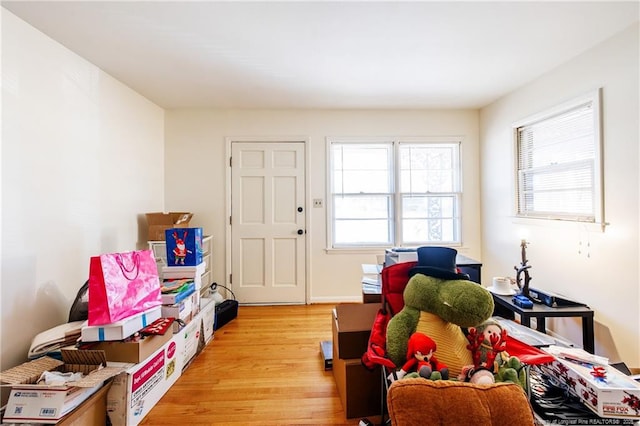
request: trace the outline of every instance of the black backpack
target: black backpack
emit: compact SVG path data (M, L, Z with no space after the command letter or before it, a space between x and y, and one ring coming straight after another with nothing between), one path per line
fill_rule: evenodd
M70 309L68 322L80 321L84 321L88 319L88 293L89 281L87 280L84 284L79 290L73 303Z

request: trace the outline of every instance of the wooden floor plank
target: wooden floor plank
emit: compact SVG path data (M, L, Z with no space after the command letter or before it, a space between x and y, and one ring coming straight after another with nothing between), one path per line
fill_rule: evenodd
M240 306L237 318L216 331L214 339L192 363L140 424L146 426L177 425L278 425L358 425L360 419L346 419L332 373L324 370L324 362L320 353L320 341L332 339L331 314L334 305L318 304L302 306Z

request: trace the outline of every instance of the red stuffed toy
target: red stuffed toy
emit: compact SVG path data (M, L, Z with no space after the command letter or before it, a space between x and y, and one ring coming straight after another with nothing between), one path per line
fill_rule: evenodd
M437 348L436 342L425 334L418 332L414 332L411 336L408 341L407 361L399 372L398 376L404 376L411 371L416 371L419 376L431 379L435 379L440 378L446 381L449 377L449 371L447 366L443 363L438 361L434 354Z

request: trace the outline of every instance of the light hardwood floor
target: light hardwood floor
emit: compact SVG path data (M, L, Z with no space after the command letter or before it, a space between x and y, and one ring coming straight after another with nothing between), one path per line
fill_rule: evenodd
M238 317L215 332L214 339L193 362L140 424L146 426L169 425L358 425L359 419L346 419L331 370L326 372L320 352L320 340L332 340L331 311L334 305L322 304L302 306L240 306Z

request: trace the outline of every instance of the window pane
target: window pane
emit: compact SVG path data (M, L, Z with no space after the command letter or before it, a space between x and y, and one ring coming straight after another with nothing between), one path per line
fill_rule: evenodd
M390 165L391 153L389 144L334 144L332 147L333 193L390 193Z
M415 145L403 144L400 148L400 172L401 176L400 191L404 193L447 192L453 192L457 190L454 175L454 171L456 167L456 156L457 144L429 144Z
M407 244L419 242L453 242L457 241L457 223L455 204L456 196L430 196L426 197L410 196L403 196L402 201L402 229L403 243Z
M405 218L443 218L441 217L451 218L455 216L455 196L403 196L402 201L402 217Z
M335 185L333 192L337 194L374 193L389 193L389 176L388 171L344 171L342 174L343 181L338 182L341 186Z
M367 218L365 219L379 218L388 219L390 210L390 196L346 196L338 195L334 197L334 217L337 219L354 219Z
M392 244L389 231L389 221L385 220L335 220L334 239L336 245L358 245L365 244L388 245Z
M454 221L450 219L422 220L414 219L403 220L403 242L407 244L412 244L430 242L456 242L454 227Z

